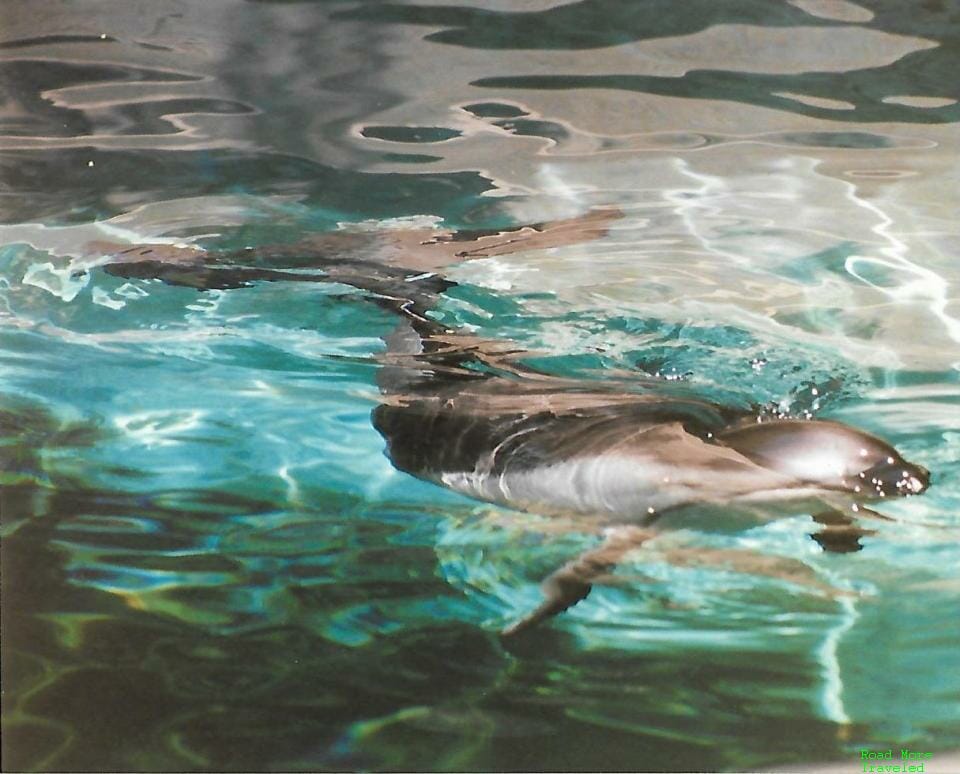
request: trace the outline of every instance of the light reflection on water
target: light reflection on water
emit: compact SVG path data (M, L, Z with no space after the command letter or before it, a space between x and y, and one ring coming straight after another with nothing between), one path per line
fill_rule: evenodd
M0 312L5 758L24 769L740 769L852 755L859 745L945 750L960 744L958 520L960 474L957 177L957 7L948 1L910 10L891 1L697 4L527 1L507 5L223 2L119 10L108 2L8 13L0 56L11 98L3 109ZM802 516L703 537L679 530L662 548L750 549L797 563L793 583L637 554L582 603L526 640L504 647L494 631L537 603L539 580L595 540L589 533L471 501L394 471L369 420L389 316L343 286L283 283L208 292L106 275L90 241L198 243L223 249L291 241L347 223L485 228L568 216L614 204L625 214L599 242L472 261L450 271L459 283L437 312L447 323L528 348L537 367L579 379L676 378L713 401L829 415L883 436L935 476L924 496L883 506L897 523L880 523L859 554L823 555Z

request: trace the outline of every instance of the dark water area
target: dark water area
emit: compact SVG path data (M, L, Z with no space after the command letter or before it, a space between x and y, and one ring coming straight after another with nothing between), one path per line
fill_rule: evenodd
M0 7L0 494L3 771L387 770L744 771L839 761L860 772L860 748L929 750L931 773L960 745L960 192L960 3L950 0L718 0L415 2L6 0ZM498 633L539 604L541 580L601 540L595 521L484 502L402 471L372 419L411 379L398 355L396 288L428 307L423 324L470 339L448 378L513 386L505 402L554 384L565 401L628 391L707 401L743 416L833 419L881 437L932 477L922 496L881 501L859 551L832 554L815 541L811 508L751 521L677 523L621 559L580 604L513 639ZM213 275L188 263L202 250L232 258ZM498 232L527 224L530 244L495 243ZM449 363L436 359L416 372L435 386ZM148 244L159 262L115 262ZM557 223L577 226L576 238L547 238ZM496 346L520 353L510 371Z

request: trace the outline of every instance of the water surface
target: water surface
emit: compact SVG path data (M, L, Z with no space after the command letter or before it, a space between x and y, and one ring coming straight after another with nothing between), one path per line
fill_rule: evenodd
M613 2L242 2L15 2L4 3L0 65L7 96L0 112L0 467L3 553L4 767L29 770L406 769L443 770L742 770L821 759L854 760L858 747L946 750L960 746L960 284L958 196L960 6L951 0ZM280 243L335 229L492 228L577 215L599 205L624 212L603 240L464 263L436 315L479 336L516 341L539 369L602 384L613 378L679 380L709 400L839 419L882 436L934 475L925 495L881 507L890 517L855 555L822 554L804 514L725 534L674 537L797 559L841 595L708 567L678 567L641 552L584 603L509 648L495 632L537 602L539 579L596 540L588 531L552 529L547 519L480 504L394 471L370 422L390 314L342 286L286 282L210 292L112 276L97 268L90 241L194 243L221 250Z

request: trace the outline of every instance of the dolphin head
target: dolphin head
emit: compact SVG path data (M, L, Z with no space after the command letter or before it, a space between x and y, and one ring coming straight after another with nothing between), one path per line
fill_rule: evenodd
M930 484L930 473L922 466L908 462L889 444L871 435L838 422L822 420L783 420L757 424L730 430L719 435L719 442L735 450L755 463L771 470L788 475L802 484L849 492L858 499L868 500L894 496L909 496L922 493Z
M871 497L908 496L922 493L929 486L930 474L926 468L906 461L891 448L891 453L886 457L865 470L858 473L858 477L862 483L857 485Z

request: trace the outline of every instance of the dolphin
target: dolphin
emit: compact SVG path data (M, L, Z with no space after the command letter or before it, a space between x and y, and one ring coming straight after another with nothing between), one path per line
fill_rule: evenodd
M858 519L888 519L867 506L885 498L919 495L930 485L930 471L903 458L888 442L835 420L780 419L758 422L756 414L711 403L661 380L596 383L541 374L522 365L522 353L500 342L487 342L436 328L430 320L413 320L416 336L393 334L391 362L380 370L381 402L372 412L373 424L386 440L388 456L398 469L479 500L590 525L604 536L601 544L552 573L543 583L544 603L502 632L511 637L587 597L595 580L607 574L626 555L664 530L684 525L716 527L717 514L773 517L808 512L823 528L811 536L828 552L843 553L861 550L860 538L873 532L858 525ZM727 552L714 557L719 563L786 578L797 568L758 565L756 556ZM419 350L401 356L400 338Z
M447 266L474 258L570 244L602 237L619 212L597 209L577 218L496 231L450 232L415 230L381 234L336 232L312 236L290 245L254 247L224 254L189 246L92 244L87 247L110 274L127 278L153 278L202 290L237 288L264 281L337 282L361 289L371 301L395 314L398 324L388 336L377 379L381 396L371 420L385 440L387 455L397 469L482 501L593 525L603 536L601 544L556 570L543 582L544 603L501 632L511 637L572 606L589 594L593 584L628 553L692 514L743 513L809 513L823 528L813 536L825 550L840 553L860 550L859 538L871 532L859 525L859 519L887 519L867 506L884 498L920 495L930 484L930 472L908 461L885 441L840 422L816 419L759 420L756 413L708 402L688 388L658 379L622 379L599 383L545 374L524 363L525 352L508 342L483 339L443 326L429 315L443 293L455 284L441 273Z

